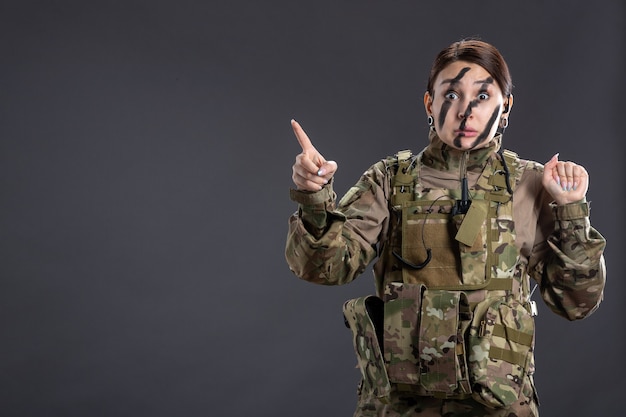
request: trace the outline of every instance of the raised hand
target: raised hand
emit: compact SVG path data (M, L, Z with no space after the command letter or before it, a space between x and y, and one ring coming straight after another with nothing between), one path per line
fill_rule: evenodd
M544 172L542 184L554 199L557 204L561 205L571 203L582 200L586 195L589 183L589 177L586 169L582 166L570 161L565 162L558 160L558 154L555 154L544 166Z
M299 123L292 119L291 124L295 135L302 149L301 153L297 155L293 168L292 179L298 190L311 191L318 191L322 189L324 185L328 183L337 169L337 163L333 161L327 161L316 149L312 144L309 138L302 128Z

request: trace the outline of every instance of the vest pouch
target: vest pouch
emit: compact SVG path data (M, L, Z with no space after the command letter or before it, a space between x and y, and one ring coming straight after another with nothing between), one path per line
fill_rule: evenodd
M516 300L503 298L492 298L479 303L476 307L468 338L470 353L468 364L470 371L470 376L473 387L473 397L477 401L494 408L507 407L514 403L519 397L523 387L525 378L532 373L533 368L534 326L533 318L523 305Z
M460 291L436 290L425 290L422 301L419 341L420 384L426 391L428 395L444 398L457 396L471 393L467 365L466 345L464 336L471 322L472 315L466 294Z
M453 223L456 229L455 239L458 243L460 257L462 281L464 285L480 285L486 283L487 243L488 238L486 222L488 211L488 202L484 200L473 200L466 214L458 214L452 217Z
M362 375L363 387L383 402L388 402L390 390L390 384L382 354L382 342L383 301L378 297L372 295L346 301L343 306L343 312L346 325L353 333L353 345L358 361L358 365Z
M399 384L418 385L420 375L417 352L419 337L419 320L421 309L422 294L424 290L424 285L407 284L392 282L386 286L383 298L384 304L384 357L390 382Z
M402 279L404 283L423 284L429 288L440 288L457 289L461 284L457 244L454 239L454 231L450 219L450 213L455 204L455 200L447 200L441 199L436 201L422 200L412 201L404 203L402 207L402 239L401 256L404 261L416 265L423 264L428 257L427 249L430 249L432 257L425 265L419 268L402 268Z

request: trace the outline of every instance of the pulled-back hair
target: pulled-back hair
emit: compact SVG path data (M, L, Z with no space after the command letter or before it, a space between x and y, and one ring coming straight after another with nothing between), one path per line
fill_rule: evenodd
M484 68L497 82L505 97L507 97L511 94L513 86L511 76L507 65L503 57L497 49L492 45L478 39L464 39L450 45L444 49L438 54L433 63L428 80L427 91L433 95L433 85L436 78L441 71L449 64L458 61L464 61L476 64Z

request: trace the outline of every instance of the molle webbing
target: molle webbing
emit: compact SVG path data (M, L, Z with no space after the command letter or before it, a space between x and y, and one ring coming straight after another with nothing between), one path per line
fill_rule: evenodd
M397 152L395 159L398 165L396 173L393 176L391 182L391 195L392 205L399 205L406 201L410 201L413 199L413 195L415 183L415 179L411 171L411 167L417 159L421 158L421 154L416 157L412 157L411 151L407 150Z
M468 283L464 280L457 285L437 280L444 283L437 288L464 290L478 289L510 291L513 287L513 279L509 277L496 277L496 270L509 266L514 262L511 249L506 247L514 243L514 232L512 223L512 191L521 176L517 155L510 151L505 150L500 153L505 164L494 156L488 162L471 192L472 204L464 219L459 220L459 229L455 239L469 247L468 251L475 253L471 243L482 234L485 255L484 264L484 280L479 283L472 279ZM394 233L397 239L395 245L402 248L403 254L408 250L415 251L415 243L404 242L408 235L419 247L423 238L430 235L419 228L419 219L413 215L413 231L422 230L418 233L406 233L407 209L415 207L416 201L423 211L432 207L438 207L456 199L455 190L441 190L440 195L436 195L437 189L424 189L419 182L419 176L422 153L413 156L410 151L401 151L387 161L391 174L390 202L396 215L400 214L398 209L402 208L402 233ZM427 222L442 221L444 213L424 214L422 228L426 227ZM424 258L423 253L419 258L407 259L414 263L420 263ZM402 282L406 282L407 268L403 268ZM407 244L412 245L413 249L406 249ZM433 289L433 282L429 282L429 287ZM430 274L437 272L431 268ZM510 172L511 178L506 179ZM429 201L434 203L429 207ZM418 197L421 192L424 196Z
M493 163L494 165L492 174L488 177L487 184L491 186L491 190L486 192L484 198L491 204L488 204L487 222L487 231L489 235L487 238L487 251L486 274L494 274L493 268L500 263L500 255L494 246L499 242L501 234L499 227L498 220L499 210L502 209L502 205L507 205L509 211L512 218L512 196L507 189L507 180L504 167L501 161L494 158ZM513 172L517 172L517 161L515 155L508 151L503 151L502 155L505 160L507 167L513 168ZM488 277L489 283L485 289L496 290L491 285L500 285L500 279L492 279ZM517 177L511 184L511 191L517 182ZM508 279L511 281L508 290L512 290L512 279ZM491 224L493 220L496 224ZM481 176L481 180L485 177Z
M459 200L468 201L459 190L422 186L419 178L422 153L413 157L409 151L403 151L386 161L390 182L390 223L388 239L384 242L382 255L386 261L377 275L380 298L371 296L348 301L344 305L344 315L353 335L353 342L363 377L363 387L380 400L386 403L392 390L407 391L417 395L451 399L473 399L494 408L507 407L519 399L522 381L533 370L534 321L526 306L527 287L515 240L513 223L512 192L524 170L514 153L501 151L502 161L494 155L487 160L476 161L469 171L474 175L484 166L471 190L469 210L457 210Z

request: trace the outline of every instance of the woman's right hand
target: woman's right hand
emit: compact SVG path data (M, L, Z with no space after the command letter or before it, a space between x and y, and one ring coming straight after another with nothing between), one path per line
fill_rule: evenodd
M292 178L294 183L298 190L309 191L318 191L322 189L324 185L328 183L338 168L336 161L327 161L316 149L298 122L292 119L291 124L295 135L302 149L301 153L297 155L293 168Z

